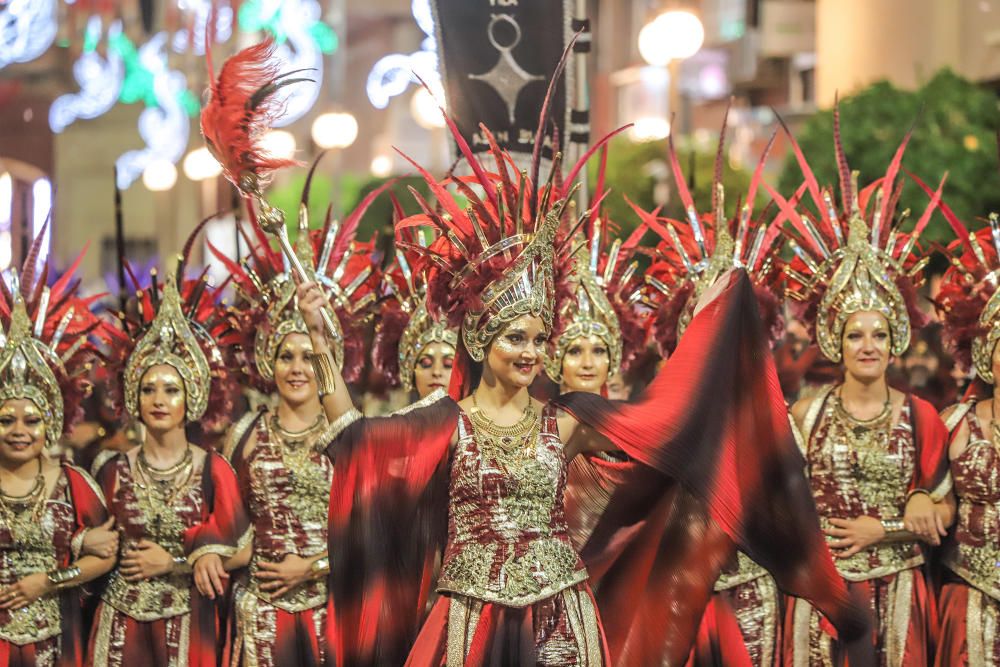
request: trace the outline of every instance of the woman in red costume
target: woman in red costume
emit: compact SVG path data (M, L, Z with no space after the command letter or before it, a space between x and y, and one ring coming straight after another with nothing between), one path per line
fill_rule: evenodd
M295 286L283 269L282 257L259 232L246 263L239 266L214 249L215 255L228 264L241 300L232 311L235 328L246 333L242 346L251 384L276 399L275 404L247 414L232 428L226 449L239 481L241 496L254 531L252 542L227 563L227 570L250 565L247 578L236 583L231 665L251 667L316 666L327 664L327 516L334 463L324 454L333 436L321 404L311 364L312 346L294 301ZM342 329L335 351L339 366L348 370L347 381L357 380L364 366L363 325L368 317L378 279L368 247L353 241L358 221L381 190L377 190L339 225L329 223L310 236L307 215L301 216L297 250L299 258L322 283L337 307L335 321ZM305 211L316 161L308 176L301 203Z
M948 454L958 509L957 526L946 541L942 558L945 568L940 600L941 629L935 665L942 667L973 665L986 667L1000 664L1000 639L997 635L997 621L1000 614L1000 465L996 442L1000 439L1000 418L996 418L998 397L995 388L1000 371L999 321L1000 293L996 288L1000 259L1000 224L995 214L990 216L990 226L972 235L943 203L941 208L959 236L952 249L952 267L946 272L937 302L944 321L944 337L963 369L974 368L978 381L972 399L947 409L942 415L952 435Z
M101 492L87 473L70 465L50 460L43 451L59 446L63 432L81 417L80 402L90 388L85 377L95 352L87 338L104 328L90 310L91 301L78 298L71 283L73 269L65 274L50 288L45 286L46 269L39 275L35 270L40 235L26 261L20 280L0 281L0 667L78 667L83 664L86 625L81 613L80 587L112 569L115 557L83 554L83 541L88 532L95 538L114 541Z
M770 345L782 336L783 263L779 256L782 215L766 223L761 217L754 218L756 198L770 143L759 161L741 208L728 217L725 212L722 172L726 127L724 123L717 150L711 214L698 214L670 140L669 154L678 190L688 213L688 221L684 222L657 217L636 209L647 226L662 239L654 251L654 261L645 275L654 294L650 299L661 302L653 321L653 338L661 343L663 356L670 357L690 321L693 304L691 297L702 272L716 266L734 265L744 267L751 281ZM772 577L741 551L726 566L714 586L714 593L702 619L696 643L688 661L689 666L768 667L779 663L783 614L782 597Z
M906 140L900 147L884 176L861 191L849 171L839 140L839 114L835 111L835 140L843 208L837 212L830 191L821 192L797 145L792 141L819 216L796 210L772 190L772 195L793 225L796 259L788 270L790 295L805 304L803 319L811 324L821 351L831 362L843 364L844 380L794 404L791 412L800 430L810 484L838 569L850 589L864 596L876 615L874 642L879 664L888 667L930 664L936 628L935 602L921 569L926 554L918 542L938 545L954 515L945 498L949 486L946 452L947 432L932 405L888 387L885 374L892 357L900 357L909 345L911 329L923 323L914 301L924 262L912 254L917 240L939 203L940 191L934 194L911 234L903 234L895 218L896 180ZM824 615L805 600L792 599L786 612L784 659L790 665L844 665L843 644L823 633Z
M98 480L122 536L119 564L111 574L102 595L90 641L90 661L98 667L123 667L151 663L184 667L215 667L222 656L220 618L228 582L222 561L234 555L249 530L233 470L223 456L189 444L184 426L196 420L212 426L232 411L232 389L224 347L232 342L220 320L213 293L201 279L180 285L173 274L160 286L154 276L150 289L139 294L139 322L124 321L115 346L120 352L120 385L126 410L145 425L145 438L141 446L98 463Z
M705 306L663 374L634 406L616 405L594 394L571 393L545 405L531 399L527 388L539 371L552 324L555 235L573 192L553 182L536 189L538 166L511 179L511 158L493 145L496 172L488 173L451 125L481 195L463 178L440 183L421 169L437 201L433 207L417 195L424 214L399 222L399 229L431 225L441 235L424 253L430 311L460 330L461 342L451 384L453 399L436 393L389 417L363 419L355 409L332 354L325 294L315 282L305 280L298 292L299 307L310 330L315 375L328 419L344 426L330 453L337 466L330 503L331 650L336 664L363 665L432 664L659 664L683 661L720 568L737 545L770 569L786 590L808 597L831 615L843 638L860 639L866 634L865 612L851 601L820 536L747 279L735 273L710 272L699 281L698 297ZM576 453L621 448L630 461L600 465L597 477L618 487L579 555L570 542L563 504L566 464ZM257 160L253 104L239 111L250 130L234 141L220 139L222 113L205 133L232 182L261 204L261 223L280 232L280 218L262 201L259 180L275 164ZM245 83L224 66L215 87L227 91ZM433 586L441 595L425 620L426 600ZM457 187L469 205L460 207L447 186ZM863 640L858 645L855 666L866 664ZM263 96L283 79L278 76L258 89ZM443 548L443 561L436 583L431 577ZM573 183L583 160L564 179ZM589 581L599 582L598 597L592 595Z

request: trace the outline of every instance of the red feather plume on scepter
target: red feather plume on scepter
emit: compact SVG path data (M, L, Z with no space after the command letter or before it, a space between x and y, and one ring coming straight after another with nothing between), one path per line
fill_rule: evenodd
M313 80L303 77L285 78L305 70L300 70L279 74L273 58L276 43L269 38L239 52L224 63L217 78L214 74L210 52L207 58L209 79L209 99L201 113L201 130L208 148L222 166L225 177L242 191L248 192L260 187L274 170L300 165L299 161L269 156L260 145L260 139L285 109L275 95L282 87L295 83Z

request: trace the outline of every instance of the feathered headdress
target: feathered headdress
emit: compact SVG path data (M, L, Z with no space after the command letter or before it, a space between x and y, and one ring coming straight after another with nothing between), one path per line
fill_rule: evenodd
M789 280L788 295L805 305L803 317L814 329L817 342L824 355L835 363L841 361L843 329L849 317L856 312L880 312L890 326L892 355L899 356L908 349L912 329L923 327L927 318L916 305L916 289L923 280L922 270L927 262L916 243L939 205L944 179L910 233L899 230L907 212L894 220L902 185L896 183L902 158L910 136L908 132L883 176L859 191L856 174L851 173L840 141L839 108L834 108L834 140L840 179L841 209L837 209L830 189L821 190L797 143L785 127L806 180L791 202L768 186L768 190L792 225L789 242L796 256L786 271ZM795 205L805 190L809 191L818 215Z
M233 349L240 335L229 326L219 299L219 290L208 285L206 268L197 279L184 280L183 275L193 241L210 217L198 225L188 240L174 270L161 282L154 270L148 288L136 291L136 312L119 313L120 327L114 329L112 371L119 381L112 384L112 404L139 419L139 388L142 378L149 369L160 364L170 365L178 372L184 384L187 422L200 421L207 430L216 430L224 426L231 417L238 386L230 369L233 363ZM126 264L133 286L140 282Z
M1000 281L1000 217L995 213L989 214L988 227L972 233L943 200L938 206L959 239L949 245L947 252L951 265L943 277L935 304L944 322L942 337L962 369L967 371L974 368L978 377L985 382L992 384L996 381L993 372L992 356L1000 335L1000 290L996 289ZM912 177L929 194L929 189L920 179Z
M646 212L629 202L646 226L660 236L660 243L654 251L654 260L645 277L652 293L651 300L659 305L651 329L652 338L664 357L672 352L691 319L699 297L721 275L733 268L744 268L750 277L770 340L779 339L783 328L781 309L783 284L782 263L776 252L780 237L781 216L768 223L769 208L755 215L756 198L764 167L773 139L769 142L756 167L743 203L737 203L735 216L726 218L722 173L727 124L724 120L715 158L711 213L698 213L678 160L671 135L668 153L678 193L685 208L687 218L685 222L658 217L658 211Z
M433 343L442 343L457 351L458 345L458 332L439 319L431 316L427 306L425 265L421 259L397 249L395 263L383 274L382 291L386 294L380 304L372 355L373 366L388 386L401 386L407 391L414 390L414 370L423 350ZM408 243L425 246L423 229L412 228L402 232ZM403 218L397 205L397 221Z
M346 382L357 382L365 365L365 338L361 330L371 318L379 280L378 266L373 257L374 242L360 243L356 241L356 232L361 219L376 198L393 184L388 182L367 195L342 223L334 220L329 206L322 229L309 230L308 203L313 175L322 155L313 164L307 176L299 204L298 236L295 246L296 254L312 279L323 287L336 314L333 322L341 329L341 335L332 341L336 362L341 366ZM265 392L273 389L274 360L281 342L288 333L309 333L295 303L295 286L282 255L258 227L253 226L254 238L245 238L251 250L245 259L237 263L209 244L209 249L228 269L241 300L229 310L234 327L244 334L242 346L246 370L255 386Z
M563 359L573 340L594 334L604 342L609 352L608 377L627 369L640 354L645 344L645 328L637 305L642 297L642 285L637 262L630 261L645 230L639 228L627 239L616 238L615 224L601 219L594 209L591 221L584 226L578 246L558 258L556 265L556 290L566 293L558 295L554 329L545 363L546 373L556 383L561 383ZM603 193L598 199L598 206L605 196L604 179L607 152L604 148L595 192ZM560 247L566 247L574 241L565 237L560 239Z
M0 404L10 399L30 399L43 414L47 447L55 448L65 431L81 416L80 405L91 389L88 373L97 353L90 337L105 338L108 327L90 310L101 295L84 299L77 295L80 280L73 277L85 253L80 254L69 269L50 287L46 284L51 269L47 261L39 274L36 270L41 243L45 233L44 228L31 246L20 275L11 271L8 282L0 278Z

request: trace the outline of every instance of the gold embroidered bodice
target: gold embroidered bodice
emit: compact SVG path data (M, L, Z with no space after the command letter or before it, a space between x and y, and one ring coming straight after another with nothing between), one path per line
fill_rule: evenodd
M973 406L963 417L969 428L969 442L965 449L950 465L958 501L958 520L952 537L946 544L942 561L946 566L973 586L996 600L1000 600L1000 452L993 438L986 435Z
M438 591L451 592L512 607L523 607L546 598L587 578L587 573L570 541L564 509L566 466L562 442L559 438L554 406L546 405L540 415L535 413L524 438L511 437L506 442L502 433L494 435L478 431L469 415L463 412L459 415L458 440L451 463L448 541L438 585Z
M254 545L247 590L266 602L286 611L297 612L323 605L327 602L326 578L312 580L301 585L277 599L260 590L256 574L259 559L279 563L288 553L307 558L325 552L327 547L329 497L334 467L323 451L328 443L324 435L326 423L324 418L315 433L298 438L290 438L280 430L269 415L264 415L258 424L256 443L248 458L237 471L254 528Z
M76 524L75 513L68 496L68 480L63 472L52 492L39 508L6 506L0 516L0 587L9 585L30 574L47 572L59 566L71 551L71 543ZM15 611L0 611L0 638L17 645L22 645L47 639L61 633L60 593L50 593Z
M861 516L870 516L879 519L890 519L903 516L909 484L913 478L917 456L911 421L909 401L905 401L897 421L867 432L845 416L833 391L827 391L816 398L807 416L806 433L812 431L807 444L807 470L822 528L831 528L830 518L852 519ZM845 559L835 559L835 564L843 577L850 581L862 581L889 575L922 564L923 558L915 542L878 544Z

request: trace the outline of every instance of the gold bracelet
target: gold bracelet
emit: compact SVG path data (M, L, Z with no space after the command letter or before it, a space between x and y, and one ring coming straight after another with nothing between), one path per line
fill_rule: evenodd
M319 394L322 397L335 393L336 387L336 373L334 368L332 356L328 353L322 353L312 355L312 363Z
M71 581L81 574L81 569L77 566L71 566L63 569L56 569L49 571L46 575L49 582L57 589L63 588Z
M319 578L325 576L329 573L329 558L325 556L314 561L310 567L310 571L314 578Z
M886 519L881 520L882 527L887 535L894 533L903 532L905 529L903 520L898 518Z
M172 568L171 572L177 574L184 574L192 572L192 568L185 557L181 556L176 556L172 558Z
M914 496L920 494L927 495L933 502L933 498L930 492L921 488L917 488L912 490L907 493L906 500L908 501Z

